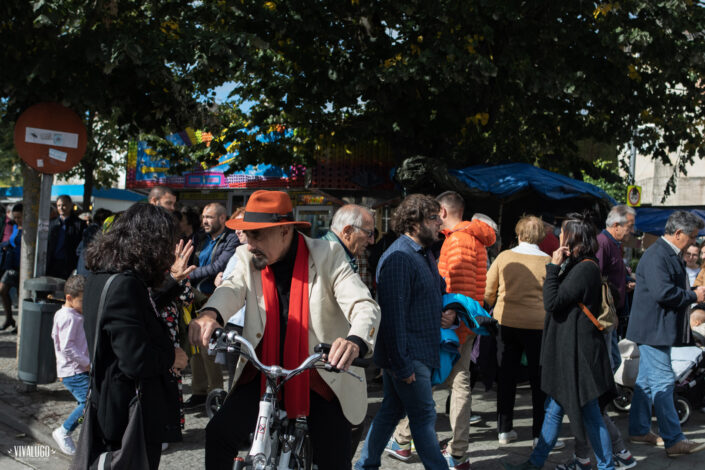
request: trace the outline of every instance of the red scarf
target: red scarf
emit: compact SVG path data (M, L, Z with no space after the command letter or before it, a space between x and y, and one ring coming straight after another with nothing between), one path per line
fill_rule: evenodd
M284 344L283 367L287 369L294 369L309 355L308 342L309 315L308 278L308 262L309 252L303 236L298 235L298 244L290 290L288 319ZM275 279L272 271L268 265L261 273L266 313L266 321L261 353L262 361L265 365L275 365L280 363L280 316L278 296ZM306 371L287 382L284 388L285 406L289 418L308 416L310 388L309 371ZM262 393L266 389L264 374L262 380Z

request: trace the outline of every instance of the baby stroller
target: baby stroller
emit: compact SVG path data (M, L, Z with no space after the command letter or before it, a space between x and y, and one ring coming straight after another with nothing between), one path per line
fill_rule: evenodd
M705 391L705 362L703 349L696 346L688 346L684 347L672 347L671 362L676 377L674 393L675 406L679 416L680 425L685 424L690 417L694 406L698 408L703 407L703 395ZM636 343L624 339L619 342L619 348L622 362L614 376L618 391L618 395L613 401L613 405L618 411L627 412L630 408L633 392L638 373L639 351Z

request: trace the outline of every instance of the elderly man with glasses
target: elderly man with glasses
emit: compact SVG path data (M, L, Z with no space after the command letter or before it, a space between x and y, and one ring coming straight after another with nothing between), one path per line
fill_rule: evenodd
M321 238L334 242L340 243L344 249L348 261L350 265L355 272L359 272L358 259L365 256L365 251L369 244L374 243L374 218L372 212L365 207L353 204L348 204L339 208L334 215L331 223L330 230Z
M638 344L640 356L639 371L631 402L629 426L630 440L636 443L665 446L666 454L670 457L694 453L705 449L705 443L691 441L683 434L673 399L675 377L671 363L671 347L691 344L692 340L687 311L691 304L705 302L705 287L690 288L686 272L681 257L684 249L694 243L699 231L705 227L705 221L690 212L674 211L666 222L663 235L645 251L637 267L636 274L637 280L626 338ZM652 431L652 406L655 411L660 437Z

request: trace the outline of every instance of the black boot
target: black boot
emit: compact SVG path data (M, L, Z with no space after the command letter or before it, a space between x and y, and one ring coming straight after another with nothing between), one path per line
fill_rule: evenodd
M0 330L3 331L10 327L14 327L17 325L16 324L15 320L11 317L7 318L6 318L5 322Z

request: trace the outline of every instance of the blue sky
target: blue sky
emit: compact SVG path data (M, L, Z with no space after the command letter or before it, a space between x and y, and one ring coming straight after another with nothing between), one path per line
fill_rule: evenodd
M235 82L227 82L219 86L214 89L215 93L215 99L217 103L222 103L228 100L228 96L235 86ZM250 101L246 101L241 104L240 108L242 112L248 112L255 102Z
M221 103L227 100L229 93L233 90L235 86L235 82L227 82L215 88L215 98L218 103Z

